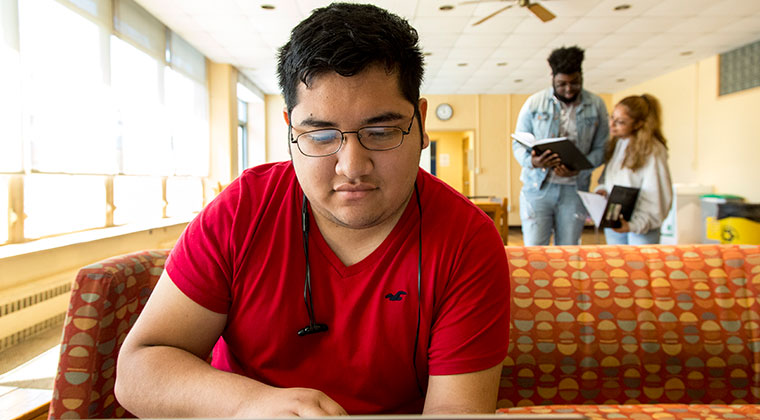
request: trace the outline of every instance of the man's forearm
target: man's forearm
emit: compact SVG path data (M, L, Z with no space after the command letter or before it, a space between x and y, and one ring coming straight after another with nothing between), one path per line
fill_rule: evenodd
M163 346L144 346L121 354L118 363L115 391L118 401L128 410L139 417L235 417L240 414L242 405L247 404L271 387L242 376L214 369L208 363L181 349Z

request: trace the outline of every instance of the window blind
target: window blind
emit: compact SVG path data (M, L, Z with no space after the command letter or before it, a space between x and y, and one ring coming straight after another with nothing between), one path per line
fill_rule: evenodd
M205 56L196 49L181 37L174 32L170 32L170 44L169 63L172 68L177 71L184 74L199 83L206 84L206 67Z
M121 38L141 49L162 63L165 59L166 37L166 30L163 24L144 9L132 0L114 0L113 20L115 33Z

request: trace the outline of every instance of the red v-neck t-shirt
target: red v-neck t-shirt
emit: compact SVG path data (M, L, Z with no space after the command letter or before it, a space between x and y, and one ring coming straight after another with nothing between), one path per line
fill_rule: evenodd
M277 387L305 387L320 390L338 402L351 414L420 413L425 400L418 389L416 374L424 391L428 375L447 375L474 372L492 367L503 361L507 353L509 322L509 275L504 247L492 221L467 199L433 176L420 169L416 180L420 195L422 218L421 294L417 286L420 215L414 196L390 234L369 256L357 263L346 267L327 245L310 213L309 253L315 320L328 325L329 331L301 337L296 333L310 322L304 302L305 261L301 225L302 192L290 161L259 166L245 171L193 220L179 239L166 264L167 273L184 294L207 309L227 315L227 324L214 350L212 365L219 369L234 372ZM420 326L415 373L413 360L420 294Z

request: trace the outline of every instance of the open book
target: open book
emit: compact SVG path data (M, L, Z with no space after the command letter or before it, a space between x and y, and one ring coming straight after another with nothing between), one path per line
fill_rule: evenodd
M619 219L621 213L625 220L629 221L633 212L640 189L615 185L607 198L599 194L581 191L578 191L580 198L597 228L617 228L621 226Z
M592 169L593 167L586 157L570 140L565 137L551 138L536 140L532 133L526 132L517 132L510 135L513 139L529 149L535 150L538 156L548 149L558 154L562 163L570 170L577 170Z

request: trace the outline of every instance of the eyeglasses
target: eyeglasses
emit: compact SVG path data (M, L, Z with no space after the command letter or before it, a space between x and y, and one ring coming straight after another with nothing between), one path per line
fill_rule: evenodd
M416 115L416 110L410 122L409 126L406 130L393 126L378 126L364 127L354 131L343 131L336 129L322 129L304 132L293 138L292 125L289 126L290 143L296 143L299 150L303 155L311 157L323 157L335 154L342 148L346 134L353 133L357 135L357 139L364 148L371 151L385 151L397 148L403 143L404 137L410 133L413 122Z

